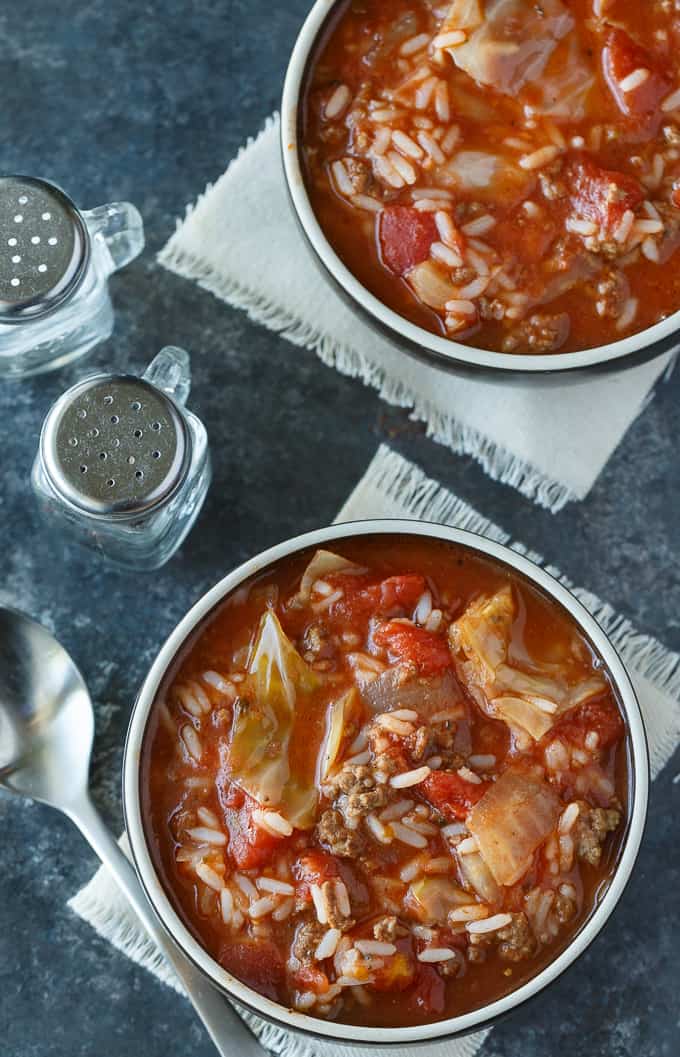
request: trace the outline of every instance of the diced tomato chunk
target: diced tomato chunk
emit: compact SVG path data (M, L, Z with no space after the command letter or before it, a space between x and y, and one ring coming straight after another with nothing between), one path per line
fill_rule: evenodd
M489 787L489 782L474 783L453 772L434 771L416 787L419 794L425 799L445 818L451 821L459 819L465 819L472 806L478 802Z
M608 33L602 56L604 74L611 92L621 112L630 118L643 118L652 115L657 109L661 101L670 91L671 82L667 76L655 68L654 60L647 51L635 42L626 32L619 28L612 28ZM645 78L640 72L640 83L625 90L626 78L638 71L646 72Z
M229 836L228 850L234 862L239 868L248 869L265 865L285 838L276 837L255 825L252 818L253 811L259 806L256 801L236 785L225 780L218 779L218 792Z
M327 975L314 966L302 965L291 973L291 980L299 991L311 991L317 994L325 994L329 989L329 981Z
M673 186L671 193L671 201L673 206L680 209L680 182L676 182Z
M431 244L439 239L436 224L431 213L422 213L409 206L389 206L381 211L378 224L378 234L382 261L385 266L398 275L403 275L417 264L423 262L429 257Z
M340 872L337 860L329 853L317 848L311 849L300 856L293 867L293 874L298 881L297 894L301 899L311 899L310 886L314 884L321 885L326 881L340 877Z
M426 583L424 577L414 574L404 574L390 577L381 582L377 582L371 576L339 575L326 577L327 582L334 588L342 590L344 596L331 607L331 615L344 617L349 620L366 619L381 612L388 612L398 606L408 611L412 610L425 589Z
M373 638L375 644L387 649L391 662L406 662L414 664L421 675L432 675L449 667L451 663L451 655L445 638L416 625L402 621L392 620L380 625L374 633Z
M414 608L427 587L424 576L416 574L405 574L390 577L382 582L380 586L381 592L381 605L383 610L387 610L399 605L408 610Z
M412 1011L426 1017L443 1014L445 1007L445 997L446 993L444 981L435 968L431 965L419 963L415 986L408 999L408 1004Z
M528 216L524 209L520 207L498 222L493 232L494 247L504 256L509 255L524 262L533 263L541 260L557 236L558 229L552 218L545 213L538 217Z
M572 165L568 173L568 182L572 207L577 215L596 224L608 236L613 234L627 210L633 210L642 202L644 195L642 187L635 178L621 172L603 169L587 158L582 158Z
M329 585L335 589L342 591L342 597L332 605L330 612L331 616L341 617L349 621L366 619L373 614L379 605L381 594L379 582L375 582L375 577L368 575L353 575L340 574L330 575L325 578Z
M574 744L582 748L585 746L585 739L588 732L593 731L598 735L597 749L606 750L622 739L625 733L625 725L619 709L611 700L588 702L568 712L549 732L550 739L562 735Z
M281 993L285 980L285 962L282 953L274 942L264 939L255 940L229 940L221 945L217 959L224 968L256 991L275 1001L283 998Z

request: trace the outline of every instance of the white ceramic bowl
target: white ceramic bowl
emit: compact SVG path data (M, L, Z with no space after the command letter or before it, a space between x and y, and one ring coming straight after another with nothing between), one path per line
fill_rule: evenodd
M125 750L123 784L126 826L134 861L143 886L161 921L180 947L219 989L268 1021L292 1030L336 1042L373 1047L410 1045L468 1033L491 1023L545 988L582 953L602 929L626 886L638 852L645 823L649 780L647 746L638 702L626 671L604 632L578 601L550 575L514 551L477 535L439 525L403 520L373 520L333 526L296 537L271 548L230 573L200 599L176 627L160 651L141 688L131 718ZM308 548L375 533L396 537L410 535L454 542L507 565L543 591L567 610L605 663L626 716L630 738L632 762L631 799L628 826L615 874L597 908L561 954L537 975L509 995L471 1013L425 1025L388 1029L374 1029L330 1022L290 1010L258 994L221 967L196 940L173 907L159 879L146 840L140 800L140 759L146 726L156 694L170 666L194 630L223 599L249 578L282 559Z
M426 358L458 372L479 374L481 370L504 372L507 378L526 379L527 374L542 377L559 372L560 384L565 381L565 372L602 371L631 366L659 355L675 346L680 325L680 311L646 330L603 346L578 352L543 355L510 354L477 349L429 332L410 322L385 305L361 284L334 251L315 216L306 189L301 166L301 93L311 54L329 18L347 0L316 0L299 34L290 59L284 85L281 109L281 128L283 164L289 193L297 219L317 261L349 302L363 317L389 336L406 351Z

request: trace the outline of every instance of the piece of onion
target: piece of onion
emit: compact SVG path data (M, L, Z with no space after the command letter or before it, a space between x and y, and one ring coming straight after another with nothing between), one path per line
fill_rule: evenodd
M426 877L411 884L406 897L407 901L416 911L421 921L427 924L435 924L445 922L449 911L457 906L468 904L470 900L470 895L450 880L442 877Z
M389 669L371 681L361 686L361 693L364 700L374 712L384 712L400 708L415 708L422 718L427 718L439 712L457 705L463 701L463 693L452 671L446 671L441 675L429 677L420 677L416 675L406 678L404 669L398 667Z
M459 856L459 861L461 872L466 882L471 886L484 902L494 903L500 899L500 891L488 867L478 852Z
M554 722L554 716L543 711L535 705L520 697L502 696L493 700L492 705L494 713L511 727L529 733L534 740L538 741L550 730Z
M447 302L455 298L456 291L446 271L429 259L410 269L406 277L407 281L421 302L432 308L443 311Z
M318 549L307 566L301 579L299 591L295 597L295 601L305 605L309 601L312 587L316 581L330 575L346 572L359 573L364 571L362 567L344 557L323 549Z

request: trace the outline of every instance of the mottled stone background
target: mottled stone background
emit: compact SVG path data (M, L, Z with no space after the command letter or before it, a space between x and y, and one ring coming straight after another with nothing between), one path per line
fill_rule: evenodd
M486 478L476 464L429 442L404 413L381 404L373 393L322 366L312 354L292 347L194 287L158 268L154 259L187 203L220 174L241 143L277 105L284 67L309 0L159 2L7 0L0 5L1 169L43 175L58 181L85 207L123 198L135 202L146 220L148 251L112 283L118 321L114 338L96 351L90 363L139 371L165 342L181 344L194 353L193 406L209 426L216 476L201 518L178 557L152 578L113 571L55 538L39 521L27 479L42 418L53 400L75 377L73 370L19 385L0 384L0 591L53 628L73 653L92 688L98 716L92 781L97 801L115 832L121 830L120 783L121 746L134 693L157 647L190 604L227 569L277 540L330 521L382 440L386 440L472 503L675 649L680 648L680 500L677 487L680 374L663 389L626 437L587 501L554 517ZM4 1057L39 1057L213 1055L211 1046L186 1004L105 944L67 910L65 901L93 874L96 860L74 829L48 810L0 796L0 1054ZM494 1030L485 1053L510 1057L675 1057L678 1051L680 863L675 812L677 757L654 786L648 831L636 873L610 924L584 958L543 995Z

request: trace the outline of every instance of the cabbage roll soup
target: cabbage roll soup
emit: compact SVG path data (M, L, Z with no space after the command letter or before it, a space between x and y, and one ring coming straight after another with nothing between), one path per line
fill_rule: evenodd
M448 1018L491 1003L533 976L565 947L595 908L613 873L627 825L628 734L607 673L567 612L507 568L459 545L413 537L370 537L286 559L230 595L195 633L161 688L147 729L142 762L142 799L148 843L168 896L194 935L223 967L261 994L298 1011L360 1025L396 1027Z
M680 308L680 81L677 56L680 45L680 12L673 0L539 0L350 0L339 5L307 69L301 135L308 191L314 211L331 245L360 282L388 307L429 331L488 350L520 354L568 352L604 345L647 328Z

